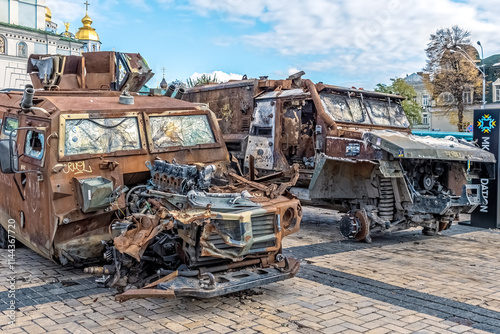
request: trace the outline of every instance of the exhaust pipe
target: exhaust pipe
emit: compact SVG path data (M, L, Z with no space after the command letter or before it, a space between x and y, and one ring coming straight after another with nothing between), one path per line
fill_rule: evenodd
M325 123L330 133L335 133L337 130L337 124L330 114L327 113L324 108L319 95L316 87L310 79L305 79L304 84L305 88L310 92L313 103L316 108L317 112L320 117Z
M180 100L181 100L183 96L185 93L185 89L181 87L177 90L176 96L175 94L174 98Z
M165 94L164 95L164 96L171 97L172 97L172 96L175 91L175 87L176 89L175 85L171 84L172 85L169 85L167 90Z
M23 111L31 108L33 107L33 98L35 91L32 85L30 84L26 84L22 99L20 105Z

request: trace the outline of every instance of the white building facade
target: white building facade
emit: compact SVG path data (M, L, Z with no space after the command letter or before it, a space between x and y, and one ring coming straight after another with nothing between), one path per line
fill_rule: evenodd
M100 50L100 42L94 29L90 27L91 19L86 14L84 25L80 30L89 31L91 34L82 34L87 39L97 39L97 41L81 40L74 37L68 30L69 24L67 24L65 33L57 34L57 25L52 20L51 10L45 5L45 0L0 0L0 89L13 88L22 88L31 81L26 71L27 62L30 54L46 54L79 55L85 51ZM88 48L90 42L95 43L99 47Z

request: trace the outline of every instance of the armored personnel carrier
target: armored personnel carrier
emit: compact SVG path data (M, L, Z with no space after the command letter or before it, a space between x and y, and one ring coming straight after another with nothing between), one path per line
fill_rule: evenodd
M183 98L190 102L205 103L217 114L230 153L248 169L250 174L265 174L281 172L284 177L294 163L300 165L297 186L291 189L301 200L317 205L332 207L345 213L340 223L341 232L348 238L371 241L370 233L383 233L422 225L424 234L432 234L448 228L461 212L470 212L484 202L479 185L472 185L467 181L472 178L495 178L495 159L492 154L462 140L437 139L412 135L409 123L401 105L401 96L322 84L315 85L309 80L302 80L302 72L285 80L251 79L216 85L197 86L187 90Z
M191 103L167 97L141 96L134 93L152 74L141 55L112 52L85 53L82 57L32 55L29 68L36 90L30 85L22 92L0 93L1 136L0 141L0 183L5 192L0 198L0 247L9 248L14 238L43 256L61 264L78 264L86 266L85 271L99 276L99 283L126 291L116 298L122 300L141 297L174 297L179 296L212 297L292 277L296 274L300 264L293 259L282 257L282 238L299 230L302 213L299 201L284 188L263 180L248 180L231 169L229 158L215 115L209 110Z

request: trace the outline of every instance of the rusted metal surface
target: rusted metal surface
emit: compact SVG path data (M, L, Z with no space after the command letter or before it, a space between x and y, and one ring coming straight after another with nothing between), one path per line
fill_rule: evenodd
M308 80L302 80L303 72L290 76L291 83L289 89L277 88L277 81L264 78L259 81L257 94L253 94L255 107L249 129L238 129L241 136L248 135L248 142L244 152L239 152L232 146L229 151L234 156L243 157L241 163L254 181L265 180L266 175L278 173L289 175L294 164L299 164L297 186L291 190L310 203L331 206L346 213L345 230L350 231L354 220L360 222L354 234L346 232L346 236L355 239L369 240L370 233L383 233L416 226L437 230L448 228L460 212L469 212L484 200L477 186L468 185L468 178L493 178L495 160L493 155L470 144L462 142L415 137L411 135L410 125L401 106L402 96L322 84L315 84ZM207 95L196 95L205 88L201 87L193 91L191 98L204 103ZM218 98L223 99L230 96L230 92L223 93L224 86L219 85L216 89ZM245 97L237 96L232 103L237 104L239 99L250 97L250 93ZM263 192L269 193L269 189L261 188Z
M150 73L138 54L85 53L83 58L58 58L60 71L50 74L50 82L36 76L37 84L60 91L36 91L30 102L31 87L24 93L0 93L0 113L1 119L0 150L10 159L9 136L17 152L16 173L0 173L0 184L11 191L11 195L0 197L0 215L2 226L10 219L16 220L16 238L45 257L63 264L84 262L98 258L103 260L104 265L86 269L90 273L102 275L99 283L128 291L135 296L174 296L174 292L151 289L172 280L178 289L194 280L197 284L202 275L216 270L220 275L238 271L266 268L265 280L251 280L239 285L235 277L230 288L209 290L211 295L240 290L253 285L293 277L296 267L285 266L281 256L282 238L298 231L302 215L299 201L285 190L293 184L287 183L281 187L257 180L249 181L231 168L229 156L215 115L203 106L167 97L131 95L131 99L119 99L124 95L111 90L128 87L132 92ZM115 65L123 60L138 76L128 73L128 81L118 78ZM68 87L79 91L63 91L60 82L68 82ZM180 278L173 278L170 272L180 272ZM148 291L132 292L147 285ZM187 273L197 272L196 276L181 276ZM1 159L2 171L7 160Z
M146 289L132 289L116 296L114 300L122 302L132 299L153 298L159 298L172 299L176 298L175 293L170 290Z
M177 275L179 274L178 269L170 274L167 275L143 287L143 289L146 289L155 288L158 284L163 283L174 279L179 276Z
M229 82L224 84L195 87L187 89L183 97L185 101L197 103L206 103L211 110L217 110L216 114L220 122L220 126L223 132L229 134L239 133L243 129L247 129L249 127L254 106L253 97L258 91L258 80L243 80L235 82Z
M305 80L303 85L307 88L311 95L311 97L315 106L318 117L322 119L326 126L328 131L332 131L327 134L336 135L337 133L337 124L330 114L327 113L324 108L320 98L317 90L315 86L311 80Z
M140 54L133 53L114 52L87 52L80 56L48 55L33 54L29 57L27 70L31 77L35 89L66 90L107 90L120 91L126 89L132 92L138 92L144 85L154 74ZM119 68L119 73L116 72L116 68Z

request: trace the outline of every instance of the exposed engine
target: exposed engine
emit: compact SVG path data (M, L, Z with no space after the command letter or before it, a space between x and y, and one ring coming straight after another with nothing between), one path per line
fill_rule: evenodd
M422 195L432 195L436 196L440 194L450 194L450 190L446 187L448 174L447 165L443 162L428 160L409 160L402 163L407 176L416 192Z
M343 217L340 226L342 234L349 238L371 242L369 232L388 232L416 226L422 226L424 235L433 235L438 232L449 228L453 220L457 219L460 213L473 211L482 200L479 186L467 184L463 186L456 186L465 183L466 163L423 159L408 159L401 161L400 167L393 170L405 178L388 177L376 172L376 188L378 195L375 200L356 201L351 203L353 208L349 214Z
M157 190L164 191L175 192L181 194L185 194L190 190L196 189L199 190L206 190L210 187L212 178L215 174L216 168L214 165L209 165L204 167L199 170L196 166L190 165L181 165L160 160L156 160L153 165L147 164L152 176L152 182Z
M231 186L225 187L232 192L220 192L226 188L218 187L218 193L210 193L216 169L213 165L201 167L190 165L181 165L156 159L153 164L146 163L151 173L149 184L133 187L126 196L128 215L112 223L112 229L115 235L114 242L107 245L105 256L111 263L102 267L92 267L85 270L90 273L103 275L99 282L106 286L112 286L127 292L121 296L122 300L144 295L143 287L163 277L171 277L154 285L159 289L174 293L178 296L184 295L206 297L241 290L259 284L257 278L273 281L293 277L298 269L298 262L281 256L281 238L298 230L301 216L299 200L286 198L281 207L279 198L268 209L252 193L251 188ZM244 271L245 284L230 274L233 270ZM219 283L226 286L221 290L214 290Z

